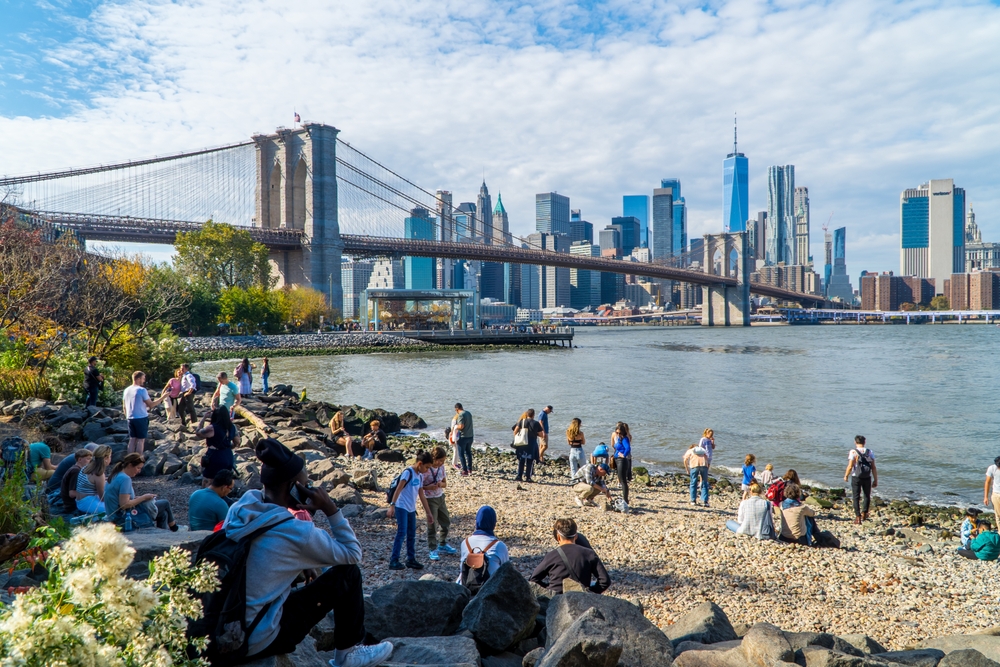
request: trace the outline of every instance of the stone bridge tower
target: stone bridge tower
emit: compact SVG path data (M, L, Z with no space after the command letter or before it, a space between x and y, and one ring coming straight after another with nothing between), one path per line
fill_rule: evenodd
M750 289L747 234L744 232L704 235L704 270L707 274L738 279L737 286L722 284L703 286L703 301L701 325L706 326L749 326L751 310L750 305Z
M286 251L272 251L269 258L279 285L299 285L317 289L326 295L331 306L338 311L342 310L341 261L343 248L338 221L338 187L336 177L336 146L338 130L332 126L307 122L299 129L278 128L275 134L252 136L256 146L256 199L254 226L265 228L301 230L303 234L301 249Z

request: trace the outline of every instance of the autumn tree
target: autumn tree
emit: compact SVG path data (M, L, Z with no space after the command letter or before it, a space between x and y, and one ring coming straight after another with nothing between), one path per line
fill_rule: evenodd
M234 226L209 220L200 230L177 234L175 244L176 255L175 264L191 280L204 280L217 292L232 288L248 289L255 287L269 289L276 283L271 275L267 248L262 244L255 242L248 231Z
M315 329L319 328L321 316L329 323L333 314L325 295L317 290L306 287L286 287L281 291L283 307L287 321L297 328Z

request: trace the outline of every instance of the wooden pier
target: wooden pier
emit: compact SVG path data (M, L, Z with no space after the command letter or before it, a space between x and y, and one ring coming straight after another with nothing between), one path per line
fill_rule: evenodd
M444 345L543 345L556 347L572 347L574 332L573 327L557 327L536 332L528 331L466 330L437 330L381 331L382 334L392 335Z

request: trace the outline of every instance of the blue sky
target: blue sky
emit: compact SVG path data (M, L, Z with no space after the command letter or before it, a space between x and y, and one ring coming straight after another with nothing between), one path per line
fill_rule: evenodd
M689 207L690 236L718 230L722 215L722 161L731 145L732 114L740 113L740 149L749 156L751 212L766 208L766 166L794 163L797 185L809 186L813 210L812 254L822 258L822 225L833 212L832 226L848 227L848 267L854 281L861 270L898 270L898 204L900 191L932 178L953 177L967 192L986 240L1000 240L1000 179L994 166L1000 145L1000 10L991 2L814 2L791 0L694 3L641 0L591 2L487 0L371 0L364 2L229 0L38 2L0 1L0 172L18 173L150 155L236 141L290 122L293 107L305 118L337 125L344 138L427 188L452 189L457 201L473 201L483 172L494 195L501 191L516 234L533 230L534 193L557 190L598 227L620 213L622 194L647 193L665 177L680 177Z

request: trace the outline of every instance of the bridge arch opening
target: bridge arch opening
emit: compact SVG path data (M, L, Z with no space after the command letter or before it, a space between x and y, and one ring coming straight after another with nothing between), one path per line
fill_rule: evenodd
M306 195L307 165L304 159L300 158L295 168L293 177L292 188L292 227L296 230L304 230L307 216L306 205L307 200Z
M268 226L272 227L285 226L280 224L282 217L281 213L282 185L283 178L280 163L275 162L272 169L271 174L268 193L269 207Z
M739 265L740 257L739 253L735 247L732 247L729 252L727 271L727 276L732 277L739 277Z
M720 249L716 249L713 255L713 259L712 264L714 271L713 270L714 275L727 276L725 262L723 254Z

